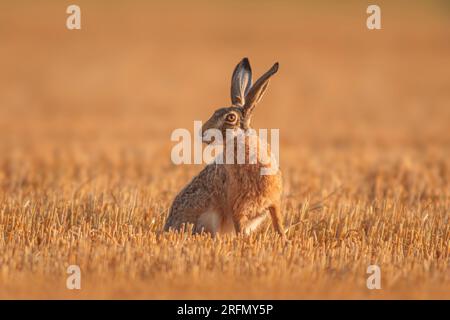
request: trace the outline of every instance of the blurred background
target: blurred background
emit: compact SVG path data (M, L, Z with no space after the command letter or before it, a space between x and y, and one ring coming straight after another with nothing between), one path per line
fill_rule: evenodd
M229 105L229 86L232 69L243 56L249 57L256 77L278 60L281 67L255 117L255 127L280 128L282 143L309 146L381 145L386 148L395 144L407 145L418 144L424 147L449 143L448 121L450 117L450 41L450 7L446 1L378 1L382 14L382 30L370 31L366 27L368 1L347 1L337 4L332 1L308 2L304 1L164 1L75 1L82 11L82 29L70 31L65 26L69 1L26 1L2 2L0 13L0 122L2 144L31 147L44 142L55 145L86 144L101 148L106 141L129 149L147 143L168 144L171 131L178 127L191 128L194 120L206 120L216 107Z

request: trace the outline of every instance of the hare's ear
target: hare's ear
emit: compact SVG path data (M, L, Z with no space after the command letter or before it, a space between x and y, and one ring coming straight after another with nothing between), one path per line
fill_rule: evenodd
M248 59L244 57L240 62L235 68L232 76L231 85L231 100L233 105L241 107L245 104L245 97L249 91L251 86L252 78L252 74L250 64Z
M250 114L254 108L261 99L265 92L268 86L270 78L278 71L279 64L277 62L263 75L259 78L251 88L245 98L245 103L243 107L244 108L244 112L246 116Z

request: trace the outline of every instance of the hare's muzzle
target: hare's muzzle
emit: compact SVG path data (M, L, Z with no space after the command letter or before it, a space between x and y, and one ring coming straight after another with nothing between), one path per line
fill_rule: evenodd
M208 121L202 126L200 135L201 133L202 142L206 144L210 144L210 143L214 142L214 137L209 130L214 130L214 128L215 127L211 126L211 121Z
M206 144L210 144L215 142L215 136L210 134L212 133L208 130L215 130L213 129L208 129L204 131L202 129L202 142Z

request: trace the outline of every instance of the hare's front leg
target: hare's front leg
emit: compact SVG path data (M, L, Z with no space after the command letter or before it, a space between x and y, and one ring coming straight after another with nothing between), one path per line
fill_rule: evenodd
M251 210L250 210L243 208L234 208L233 212L232 213L232 218L236 234L238 235L241 234L249 235L252 231L250 227L251 221L249 218L252 214Z
M272 223L274 228L285 241L286 237L286 236L282 221L282 217L281 213L280 204L278 203L269 207L270 215L271 215Z
M235 228L236 234L244 233L242 234L248 235L257 230L260 226L263 221L267 219L267 214L265 210L261 210L253 208L249 208L246 210L242 210L238 211L233 214L233 221Z
M245 228L248 223L248 220L245 215L240 214L238 213L234 213L232 216L232 218L236 234L238 235L244 232Z

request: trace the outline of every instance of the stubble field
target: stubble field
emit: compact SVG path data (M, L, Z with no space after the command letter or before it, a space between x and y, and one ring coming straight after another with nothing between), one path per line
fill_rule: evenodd
M365 28L366 4L352 1L336 8L330 1L316 6L291 2L208 3L100 2L78 1L82 9L82 31L69 31L65 28L66 4L25 2L0 5L0 298L450 298L450 41L450 10L441 3L390 6L381 1L383 30L370 31ZM229 105L229 85L232 68L243 57L248 55L257 76L278 60L281 65L254 117L255 128L280 128L280 154L284 183L283 215L290 243L281 243L269 223L249 238L196 236L161 232L170 204L177 192L203 167L198 165L175 166L170 159L170 133L177 128L193 129L193 120L206 120L216 107ZM66 289L67 267L73 264L81 266L81 290ZM367 290L367 266L380 266L382 290Z

